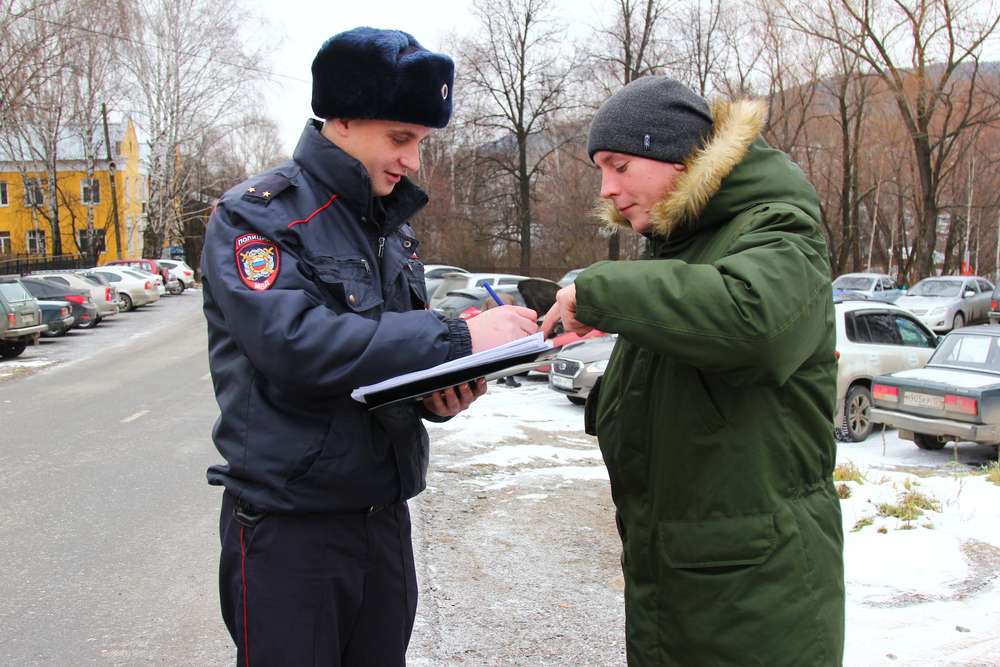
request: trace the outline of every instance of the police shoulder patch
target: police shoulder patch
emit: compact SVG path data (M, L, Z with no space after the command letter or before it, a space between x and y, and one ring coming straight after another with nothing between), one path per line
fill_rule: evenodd
M259 291L269 289L278 277L280 266L280 252L278 246L271 240L256 233L247 233L239 235L236 239L234 251L237 271L241 279L250 289Z

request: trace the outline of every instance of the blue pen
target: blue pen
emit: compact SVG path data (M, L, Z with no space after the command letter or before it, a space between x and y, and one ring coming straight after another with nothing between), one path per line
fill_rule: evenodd
M488 282L484 282L482 286L486 289L489 294L497 304L499 306L503 306L505 304L491 286Z

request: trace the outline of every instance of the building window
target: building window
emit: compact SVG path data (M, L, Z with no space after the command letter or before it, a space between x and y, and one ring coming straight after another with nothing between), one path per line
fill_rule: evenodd
M0 232L0 256L10 255L12 251L10 232Z
M81 202L86 205L94 205L100 203L100 182L96 179L83 179L81 182Z
M27 250L28 254L42 255L46 255L46 247L45 230L29 230L27 234Z
M77 230L77 239L78 245L82 254L89 254L89 237L87 229ZM99 254L105 251L105 230L96 228L93 232L96 247L95 254Z
M9 203L8 196L8 186L6 181L0 181L0 207L7 207Z
M125 222L127 248L127 252L130 257L134 255L133 228L133 220L132 216L127 216Z
M26 208L42 207L44 199L41 184L38 179L28 179L25 181L24 204Z

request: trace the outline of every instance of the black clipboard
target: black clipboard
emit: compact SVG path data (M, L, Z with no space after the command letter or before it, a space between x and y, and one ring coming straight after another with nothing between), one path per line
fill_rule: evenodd
M482 378L488 381L525 372L549 363L558 353L559 348L551 348L546 350L494 361L419 380L380 391L364 395L364 403L370 411L407 401L417 401L434 392L456 386Z

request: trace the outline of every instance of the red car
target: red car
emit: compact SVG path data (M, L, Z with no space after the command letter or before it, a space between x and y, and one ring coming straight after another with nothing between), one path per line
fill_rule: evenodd
M113 265L134 267L139 268L155 275L160 275L163 279L164 286L166 286L170 280L170 269L165 265L158 263L157 260L144 258L132 258L130 259L123 259L111 260L105 263L107 265Z

